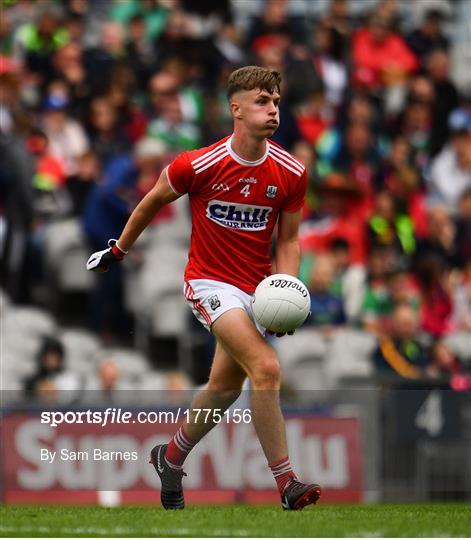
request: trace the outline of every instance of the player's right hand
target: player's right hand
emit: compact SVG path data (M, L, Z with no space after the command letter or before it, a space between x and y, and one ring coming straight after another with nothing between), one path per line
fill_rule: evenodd
M122 260L126 254L126 253L119 248L115 239L110 239L108 242L108 248L94 253L90 256L86 264L87 271L104 272L108 271L110 265L111 265Z

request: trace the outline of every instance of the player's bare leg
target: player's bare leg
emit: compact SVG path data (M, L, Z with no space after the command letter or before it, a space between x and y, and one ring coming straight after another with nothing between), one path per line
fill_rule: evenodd
M213 362L208 382L205 388L197 394L191 404L190 409L189 421L184 423L184 430L190 440L194 441L198 441L212 429L219 421L213 422L211 414L205 422L205 415L199 414L197 423L195 420L197 410L210 408L221 414L239 397L244 382L246 378L246 374L239 364L227 353L219 343L216 343L216 348Z
M162 505L167 509L184 509L184 500L182 484L183 471L182 467L185 459L195 444L218 423L217 416L195 413L199 409L213 409L218 415L222 415L227 408L237 399L240 394L246 375L241 366L217 343L214 358L208 383L205 389L198 393L190 405L191 412L187 421L183 423L168 445L158 445L151 450L151 462L154 466L161 480L162 485L161 494Z
M279 362L274 351L257 330L245 311L238 309L234 309L225 313L217 319L212 328L214 334L221 345L238 363L250 379L252 391L251 396L252 420L263 450L269 463L275 462L288 455L284 422L279 403L279 392L281 376Z
M245 311L236 308L223 314L213 325L212 329L218 341L231 357L235 359L247 374L250 379L252 387L251 395L252 419L263 450L276 481L281 496L283 508L287 510L298 510L309 504L315 504L320 496L321 490L317 484L303 484L297 480L289 462L284 419L280 410L279 395L281 373L278 359L274 351L257 330Z

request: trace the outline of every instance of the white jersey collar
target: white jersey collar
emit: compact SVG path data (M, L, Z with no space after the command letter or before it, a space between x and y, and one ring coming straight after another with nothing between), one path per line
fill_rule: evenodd
M233 136L231 135L229 139L226 142L227 151L232 158L237 162L242 165L247 166L256 166L262 164L266 159L268 155L270 145L268 141L266 141L266 147L264 155L256 161L249 161L244 159L237 154L233 149L231 144Z

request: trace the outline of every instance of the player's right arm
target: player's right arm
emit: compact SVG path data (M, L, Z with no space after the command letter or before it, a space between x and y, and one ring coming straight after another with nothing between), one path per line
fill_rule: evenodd
M149 224L153 218L161 209L165 205L176 200L179 196L170 186L168 181L166 169L164 169L156 183L150 192L141 200L132 213L127 222L118 240L111 239L108 243L108 248L92 254L87 263L87 269L93 271L104 272L108 270L110 264L122 260L142 232Z

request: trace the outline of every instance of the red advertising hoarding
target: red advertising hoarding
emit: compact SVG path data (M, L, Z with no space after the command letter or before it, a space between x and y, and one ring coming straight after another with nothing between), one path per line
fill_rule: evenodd
M176 429L175 424L110 424L104 427L91 424L61 424L56 427L42 423L39 416L16 413L4 416L2 423L2 478L3 498L6 503L69 503L74 504L102 502L108 504L154 503L158 501L159 480L148 460L150 449L157 443L167 442ZM222 422L205 437L191 453L185 464L186 477L184 483L187 502L223 503L242 502L278 502L279 498L270 472L251 423L228 423ZM354 418L303 416L287 416L286 425L291 464L300 478L306 482L317 482L324 487L323 501L361 501L363 485L362 455L358 420Z

